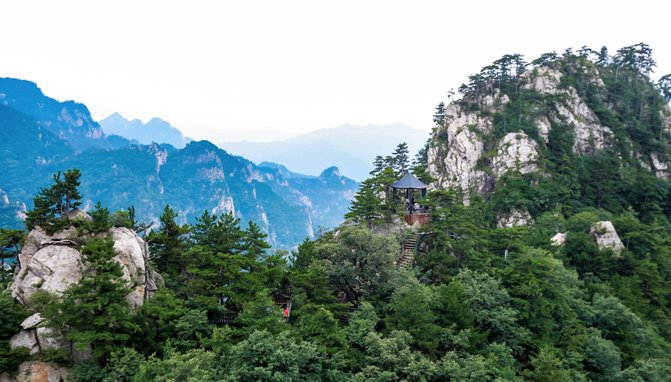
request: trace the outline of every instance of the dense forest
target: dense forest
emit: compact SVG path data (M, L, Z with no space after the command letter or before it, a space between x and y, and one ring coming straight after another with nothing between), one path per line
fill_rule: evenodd
M37 359L68 365L72 381L668 381L671 371L671 182L638 159L653 153L665 162L671 154L668 103L671 99L671 76L663 76L656 84L649 79L655 64L649 46L639 43L609 55L607 49L545 54L528 64L520 55L507 55L475 74L460 89L460 107L493 118L493 129L480 135L487 152L507 133L520 131L539 142L539 172L503 174L486 193L455 188L433 189L420 202L432 219L422 227L402 225L403 197L388 186L410 171L427 184L435 181L428 152L444 145L445 103L437 106L433 137L412 161L404 143L389 155L376 157L371 177L362 183L344 223L289 252L271 250L261 229L252 222L243 227L233 215L203 212L193 225L179 225L177 213L167 205L154 231L135 219L133 208L112 213L100 204L90 211L90 220L68 218L82 197L77 190L81 174L76 169L56 174L50 187L41 190L26 221L29 229L39 226L52 233L73 225L83 238L76 244L86 258L84 277L60 296L43 292L33 295L30 309L14 301L7 291L0 296L0 371L13 372L24 360ZM547 67L562 73L561 86L574 88L601 121L613 131L612 145L590 152L577 153L571 125L553 127L543 145L532 119L562 101L558 95L543 95L523 87L524 75ZM113 242L107 233L112 226L132 229L148 242L151 268L162 276L164 283L141 307L131 308L125 297L130 291L114 258ZM65 350L29 355L25 348L10 349L9 340L24 319L36 311L42 312L47 324L79 349L91 348L90 358L75 361ZM3 254L15 254L27 233L14 230L1 230ZM622 248L603 247L594 239L605 226L599 223L610 222L621 239ZM524 225L497 225L497 215L523 209L531 217ZM480 107L487 94L506 95L509 101L495 112ZM407 267L397 264L402 251L413 240L414 261ZM479 164L484 170L492 167L486 157ZM14 274L4 273L3 290Z

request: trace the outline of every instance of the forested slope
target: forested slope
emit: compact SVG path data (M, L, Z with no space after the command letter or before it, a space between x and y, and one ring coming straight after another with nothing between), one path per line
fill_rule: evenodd
M202 214L191 227L177 225L175 211L164 209L161 229L147 236L154 267L165 277L165 287L132 314L132 325L108 328L91 360L77 363L66 356L59 361L72 367L71 376L76 381L253 381L667 381L671 371L671 269L670 185L665 167L669 157L669 87L666 78L654 85L649 76L654 64L649 47L641 44L619 50L615 55L587 50L544 55L530 64L514 54L495 61L461 88L463 98L438 107L433 138L411 163L405 146L375 160L374 170L355 197L346 223L312 241L305 241L289 259L270 253L256 225L241 227L233 216ZM433 187L420 203L428 209L432 223L414 230L402 224L403 198L387 187L409 169ZM0 307L3 327L16 328L24 313L6 297ZM413 262L406 269L395 264L405 243L419 238ZM41 300L48 323L63 323L63 318L54 314L64 299ZM59 326L62 336L86 344L85 327ZM67 309L73 317L85 313Z

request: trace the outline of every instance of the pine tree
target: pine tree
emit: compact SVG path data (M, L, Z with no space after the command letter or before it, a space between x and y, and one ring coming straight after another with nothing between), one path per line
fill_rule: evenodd
M393 163L392 167L396 172L399 176L404 174L410 169L410 163L409 150L406 142L401 142L397 147L393 154Z
M152 231L148 237L148 241L151 257L159 272L165 277L169 283L176 283L183 269L183 253L187 250L186 239L186 235L188 232L188 227L177 224L175 220L179 215L168 205L166 205L160 218L161 225L158 231Z
M26 213L27 217L25 221L28 229L30 230L37 226L41 226L51 233L63 228L67 223L69 213L80 205L82 196L78 190L80 183L79 179L81 175L79 169L69 169L63 173L60 171L53 175L53 184L48 188L42 188L33 200L34 208Z
M362 183L349 208L349 212L345 216L346 218L350 218L357 222L365 222L370 227L381 219L383 206L376 190L376 186L372 178L366 180Z
M436 108L436 111L433 116L433 121L436 125L440 125L444 122L445 118L445 104L444 102L440 102Z
M103 208L100 202L97 202L94 209L90 213L92 220L90 224L90 227L93 232L104 232L111 228L112 224L111 225L110 214L109 209Z
M123 280L123 272L121 266L113 259L115 255L112 239L93 239L82 248L86 266L81 281L67 289L61 299L43 292L33 295L33 303L48 321L50 327L60 331L79 348L92 347L94 357L103 362L113 350L123 346L137 326L133 323L129 305L126 296L131 290L127 282Z

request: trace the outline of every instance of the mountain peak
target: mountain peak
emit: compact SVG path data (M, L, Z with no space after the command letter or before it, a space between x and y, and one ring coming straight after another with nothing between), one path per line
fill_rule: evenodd
M319 177L321 178L334 177L338 177L338 178L342 176L338 167L336 166L332 166L327 168L321 173Z
M155 117L144 123L138 119L129 120L116 112L99 122L106 134L113 134L121 136L131 140L135 140L143 144L149 144L153 142L169 144L177 148L183 148L189 140L182 135L182 133L168 122L160 118Z

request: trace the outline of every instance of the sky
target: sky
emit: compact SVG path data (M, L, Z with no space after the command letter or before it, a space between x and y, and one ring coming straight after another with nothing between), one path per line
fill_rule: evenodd
M191 138L219 142L244 140L257 141L281 140L315 130L345 124L392 124L400 121L430 131L434 107L471 75L506 53L521 53L530 61L542 53L587 45L595 49L605 45L612 53L622 47L644 42L652 46L658 65L654 78L671 72L671 46L669 42L668 17L671 6L659 1L475 1L329 1L149 1L2 0L0 11L0 77L14 77L35 81L47 95L60 100L72 99L86 104L97 121L114 112L146 122L154 116L167 120Z

